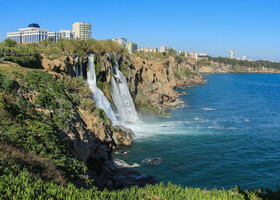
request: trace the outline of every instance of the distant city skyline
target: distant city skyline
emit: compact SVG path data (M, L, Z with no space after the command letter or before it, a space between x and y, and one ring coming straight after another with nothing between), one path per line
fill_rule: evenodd
M58 31L61 29L71 29L74 22L83 21L92 24L92 37L98 40L102 40L116 38L126 38L130 41L137 43L139 47L151 47L158 48L162 45L178 50L190 51L206 53L211 56L218 56L229 57L229 51L234 48L236 57L246 56L254 60L265 59L272 60L280 62L280 14L278 10L280 6L280 1L276 0L260 1L242 0L228 1L217 0L211 1L204 0L192 1L177 0L171 1L166 0L142 1L130 1L126 0L112 1L87 1L77 2L72 0L64 1L58 1L50 0L46 2L40 2L33 0L19 1L21 0L14 0L14 7L7 1L1 2L2 10L0 14L1 19L0 41L6 40L6 32L15 32L20 28L26 27L31 23L35 23L40 24L41 28L51 31Z

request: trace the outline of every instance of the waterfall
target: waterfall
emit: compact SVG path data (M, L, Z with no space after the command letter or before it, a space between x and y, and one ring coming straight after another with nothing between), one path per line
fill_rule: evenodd
M133 122L137 120L138 118L134 103L132 98L130 94L129 88L126 79L119 69L118 63L115 57L115 61L116 71L114 74L114 70L112 65L112 75L111 84L112 88L111 89L111 93L113 100L118 112L119 116L121 122ZM110 60L110 57L107 53L107 55Z
M89 54L88 57L88 67L87 78L87 82L90 88L93 93L93 99L95 100L96 104L97 107L103 109L106 114L108 118L110 118L113 124L119 123L118 122L118 121L115 114L113 109L112 108L110 103L104 95L102 91L97 87L96 82L96 78L94 62L94 56L93 54Z
M78 59L79 58L78 55L75 59L76 66L75 67L77 76L79 77L80 76L79 72Z
M82 59L80 59L80 72L79 73L82 78L83 76L83 66Z

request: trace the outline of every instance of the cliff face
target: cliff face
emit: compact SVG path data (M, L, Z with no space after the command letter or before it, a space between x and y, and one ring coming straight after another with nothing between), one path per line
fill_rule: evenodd
M41 60L42 67L47 71L53 71L59 73L67 74L73 77L76 73L74 69L75 69L75 60L70 56L63 56L59 58L54 58L50 56L47 56L43 54L41 54L42 59Z
M177 92L173 90L177 87L190 86L200 84L204 84L204 78L199 74L194 72L191 66L183 60L176 60L173 56L166 59L144 59L138 56L134 56L128 57L120 57L119 62L121 67L121 71L124 73L127 78L133 98L137 107L141 111L145 111L152 110L156 111L166 107L177 106L184 102L179 101Z
M117 60L120 66L120 69L127 79L131 93L138 111L143 112L153 112L156 114L160 114L162 109L167 107L178 106L184 102L178 100L178 93L173 90L177 87L192 86L199 84L204 84L204 79L200 74L194 71L194 61L172 56L163 59L151 58L142 58L136 55L132 55L128 57L121 55L117 55ZM109 101L113 103L111 95L110 87L112 71L112 64L115 68L114 57L111 53L111 61L106 54L102 55L95 55L94 61L97 79L97 84ZM74 59L66 56L59 59L50 59L43 55L42 66L49 71L54 71L67 74L74 77L76 74L75 68L76 64ZM85 57L81 59L85 62L83 64L84 78L86 78L87 66L87 58Z
M274 68L258 67L245 66L237 65L233 66L228 64L220 63L212 62L214 63L210 63L207 65L197 66L196 69L199 73L203 74L208 73L280 73L280 70Z

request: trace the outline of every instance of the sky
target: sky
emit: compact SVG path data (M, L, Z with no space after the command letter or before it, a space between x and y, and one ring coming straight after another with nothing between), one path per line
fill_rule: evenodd
M1 9L0 16L0 41L4 41L7 32L17 32L19 28L25 28L31 23L38 23L40 27L52 31L57 31L61 29L72 29L73 22L86 22L92 24L92 37L98 40L112 39L118 37L123 37L138 44L138 47L159 47L163 45L174 48L175 50L194 51L200 53L205 53L215 57L220 56L229 57L229 52L231 49L235 50L235 57L241 57L244 55L255 60L262 59L274 60L280 62L280 0L133 0L79 0L50 0L46 1L30 0L16 0L10 1L4 0L0 0Z

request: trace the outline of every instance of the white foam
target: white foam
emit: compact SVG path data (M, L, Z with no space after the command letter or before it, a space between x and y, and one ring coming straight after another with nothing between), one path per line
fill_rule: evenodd
M196 117L194 119L197 121L204 123L205 122L209 122L209 120Z
M210 108L204 107L206 108L202 108L203 110L212 111L217 110L214 108Z

